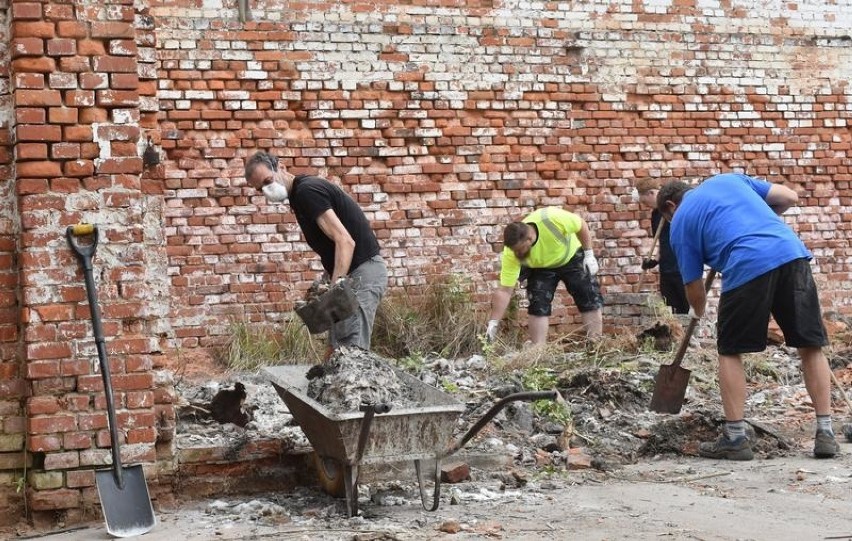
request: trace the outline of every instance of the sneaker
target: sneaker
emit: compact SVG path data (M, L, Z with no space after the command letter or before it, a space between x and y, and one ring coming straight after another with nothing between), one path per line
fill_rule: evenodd
M700 444L698 451L700 456L707 458L734 460L744 461L753 459L753 452L748 438L743 436L738 437L733 440L727 438L726 434L721 434L715 442L705 442Z
M840 449L833 433L825 430L817 430L815 437L814 450L814 456L817 458L833 458L838 453Z

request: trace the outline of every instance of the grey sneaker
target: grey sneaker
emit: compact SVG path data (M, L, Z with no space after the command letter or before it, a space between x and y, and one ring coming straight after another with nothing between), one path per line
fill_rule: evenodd
M753 459L753 452L748 438L743 436L731 440L723 433L715 442L704 442L699 445L698 452L700 456L707 458L746 461Z
M833 458L840 450L839 445L836 440L834 434L825 430L817 430L815 437L814 450L814 456L817 458Z

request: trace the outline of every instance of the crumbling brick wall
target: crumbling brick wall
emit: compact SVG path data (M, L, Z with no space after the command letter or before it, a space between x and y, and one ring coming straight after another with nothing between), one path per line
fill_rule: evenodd
M241 181L243 158L259 148L272 150L292 172L317 172L341 183L358 198L378 231L395 287L422 283L439 273L462 272L473 276L484 299L494 279L502 225L541 205L561 205L583 214L594 231L606 299L605 324L611 328L637 323L643 296L635 295L641 255L649 247L648 213L640 210L630 193L633 180L645 176L690 180L733 169L792 185L802 194L802 206L789 218L816 254L818 275L827 309L849 312L849 221L849 91L850 59L848 10L813 0L771 10L758 3L714 6L687 2L577 2L517 4L454 2L349 2L345 4L249 2L253 22L239 23L236 2L206 2L202 8L173 3L152 3L159 38L161 127L166 158L166 222L173 303L171 321L182 346L213 344L227 333L228 315L254 321L282 320L318 269L290 215L268 205ZM555 324L576 321L572 303L556 303Z
M732 169L790 184L803 198L789 219L818 257L816 267L826 309L849 315L850 263L850 77L849 12L843 6L812 0L774 7L668 1L503 4L498 2L248 2L252 21L239 22L236 0L0 1L8 78L0 88L0 245L0 409L0 508L20 506L16 485L26 462L29 505L38 514L68 509L71 520L96 501L92 469L108 459L108 434L81 273L64 240L65 227L82 220L98 224L103 237L95 265L127 459L148 464L149 481L156 486L173 458L167 431L175 416L168 386L159 386L154 361L162 348L209 346L223 341L233 316L251 322L281 322L319 270L293 219L244 186L243 159L258 148L272 150L292 172L317 172L345 185L375 223L390 268L392 288L415 286L452 271L472 276L484 302L495 277L502 225L541 205L560 205L581 213L593 227L606 299L605 322L609 328L637 324L643 297L636 294L640 256L649 245L648 216L633 199L632 182L641 176L694 179ZM555 324L576 323L576 313L568 301L555 310ZM162 164L144 168L141 157L149 140Z
M93 469L108 464L110 440L100 374L81 268L65 241L66 227L79 222L97 223L100 236L94 271L111 369L124 460L133 463L154 463L160 416L168 416L170 404L158 404L152 364L167 311L166 264L162 223L163 193L157 170L144 170L139 146L146 132L156 127L153 38L149 23L131 0L105 2L10 2L5 13L8 18L10 112L5 129L10 130L14 181L4 179L2 234L4 254L13 245L17 259L1 271L19 279L3 283L4 312L7 296L17 317L3 332L4 403L4 439L16 447L3 450L4 488L12 507L26 494L28 509L35 515L54 516L55 510L68 510L70 520L97 503ZM14 340L14 347L6 347L6 339Z

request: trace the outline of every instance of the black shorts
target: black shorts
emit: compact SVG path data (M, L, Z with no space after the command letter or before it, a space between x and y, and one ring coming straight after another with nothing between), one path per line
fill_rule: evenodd
M588 312L600 309L603 305L603 300L597 280L586 271L583 265L583 253L580 251L564 266L552 269L524 268L521 275L527 279L528 314L532 316L551 316L552 303L558 283L562 280L580 312Z
M717 347L720 355L732 355L762 351L766 348L769 317L773 316L783 333L786 345L795 348L828 346L828 338L822 319L817 289L807 259L796 259L721 295L718 313L718 330Z

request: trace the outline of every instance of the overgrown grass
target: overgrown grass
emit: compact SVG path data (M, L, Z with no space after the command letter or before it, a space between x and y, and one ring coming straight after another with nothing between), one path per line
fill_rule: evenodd
M372 338L372 347L378 353L391 358L417 358L432 353L451 359L480 352L482 348L480 337L484 331L487 314L476 310L472 280L456 273L437 280L418 291L407 289L395 290L384 298L378 310Z
M294 317L280 326L260 325L253 325L241 320L231 320L228 342L214 352L215 359L230 369L241 371L253 371L265 366L292 363L316 363L320 361L326 347L324 340L311 335L301 321Z

